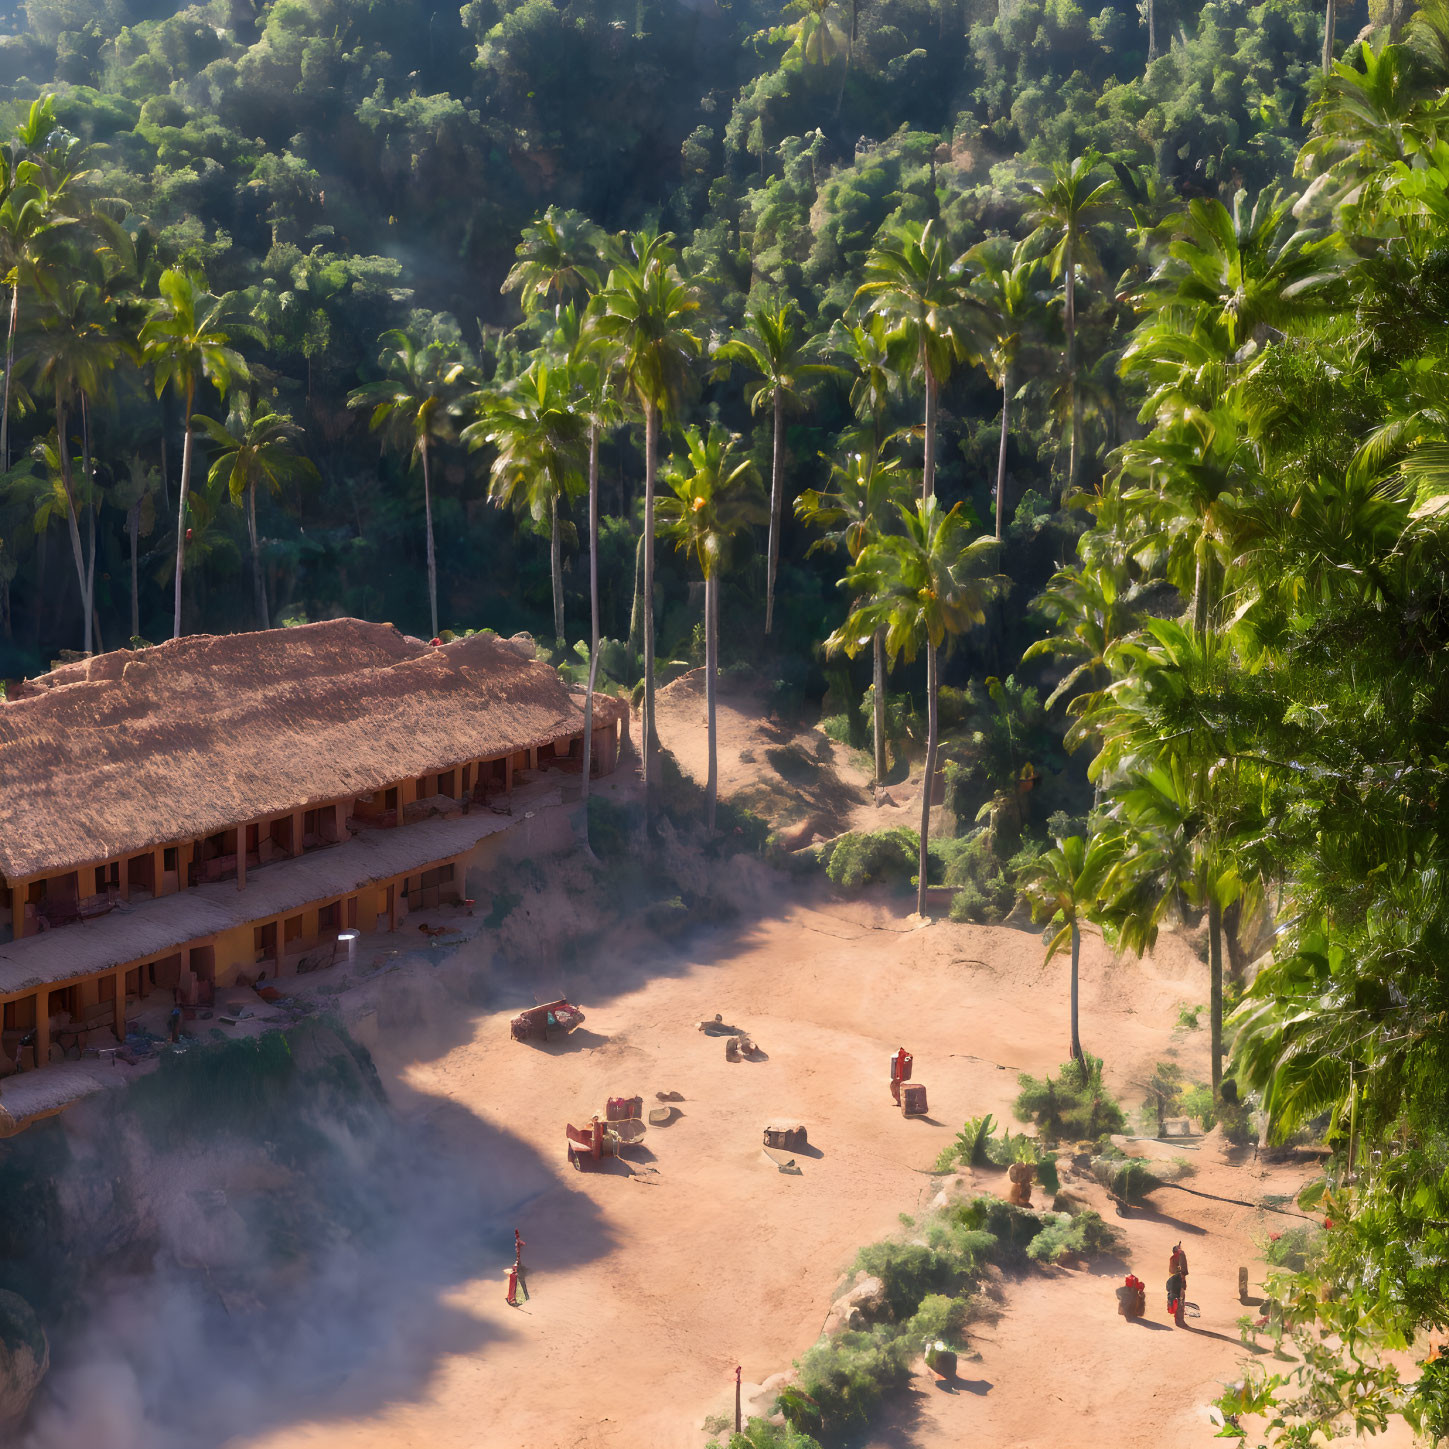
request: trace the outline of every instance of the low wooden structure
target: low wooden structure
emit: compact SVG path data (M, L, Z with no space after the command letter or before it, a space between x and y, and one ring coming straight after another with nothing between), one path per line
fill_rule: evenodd
M433 647L387 625L344 619L250 634L191 637L68 663L12 689L0 706L0 1076L16 1064L39 1068L68 1052L125 1040L127 1015L156 992L164 1004L196 1005L218 986L289 975L326 954L342 931L397 930L410 912L470 897L467 877L497 859L500 832L547 836L542 821L495 814L523 776L580 767L584 721L580 700L531 650L485 634ZM613 769L628 713L620 701L595 696L593 759L600 774Z
M566 1035L583 1021L584 1014L581 1008L561 998L554 1001L530 1008L514 1017L510 1024L510 1034L515 1041L537 1040L546 1042L553 1036Z
M764 1147L780 1149L786 1151L799 1151L808 1145L807 1130L804 1125L792 1122L775 1121L766 1125L763 1134L763 1143Z

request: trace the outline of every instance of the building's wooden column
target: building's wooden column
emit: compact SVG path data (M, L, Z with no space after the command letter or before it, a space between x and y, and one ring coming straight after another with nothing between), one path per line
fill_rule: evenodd
M245 823L236 827L237 886L239 891L245 889L247 869L247 836L248 828Z
M12 940L21 940L25 933L25 922L24 907L29 883L23 880L11 885Z
M513 786L513 755L510 753L505 760L505 793L511 797Z
M291 855L298 858L303 852L303 812L299 811L293 813L291 817Z
M339 801L334 805L335 819L335 834L338 842L346 841L347 837L346 819L347 815L347 805L345 801Z
M400 892L400 883L394 882L385 887L387 898L388 932L396 932L398 925L398 900Z
M129 902L130 896L129 869L129 857L121 857L118 863L120 899Z
M529 764L529 769L536 772L538 770L539 756L539 747L530 747L528 752Z
M164 856L165 846L154 848L152 852L153 866L153 882L152 886L153 898L157 898L164 894Z
M49 1064L50 1053L50 1010L49 1005L50 989L43 986L36 992L36 1063L39 1068Z
M118 1043L124 1044L126 1036L126 980L127 972L125 968L118 968L115 977L114 1028Z
M395 824L400 827L404 822L404 816L409 780L399 780L397 787L397 807Z
M460 768L458 788L458 798L460 799L469 792L471 764L464 763Z

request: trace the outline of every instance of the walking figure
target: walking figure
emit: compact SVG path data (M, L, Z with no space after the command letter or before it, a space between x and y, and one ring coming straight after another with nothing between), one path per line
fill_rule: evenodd
M1167 1290L1168 1310L1177 1326L1185 1326L1184 1312L1188 1273L1188 1262L1180 1241L1172 1251L1169 1262L1169 1277L1167 1281Z
M526 1278L521 1259L522 1250L526 1243L515 1228L515 1264L509 1269L506 1301L511 1306L521 1306L517 1295L520 1289L526 1302L530 1297L526 1282Z

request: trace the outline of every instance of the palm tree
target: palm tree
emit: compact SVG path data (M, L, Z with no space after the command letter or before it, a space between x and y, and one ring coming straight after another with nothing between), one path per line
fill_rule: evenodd
M514 264L500 287L501 293L518 292L525 315L553 302L560 306L598 288L602 230L582 214L553 205L523 229Z
M1117 209L1116 182L1112 177L1093 183L1102 157L1090 148L1072 161L1055 163L1048 178L1031 183L1026 190L1033 199L1024 219L1035 228L1027 243L1029 247L1046 246L1051 277L1062 279L1064 304L1065 372L1072 394L1067 493L1075 488L1080 448L1081 408L1075 382L1078 364L1076 354L1076 279L1079 272L1094 276L1102 271L1095 244L1095 231L1114 216Z
M370 428L380 430L420 459L424 486L427 570L432 637L439 635L436 556L432 514L430 461L433 444L452 436L451 411L457 400L464 367L443 344L433 343L421 348L410 334L394 329L381 335L379 363L385 378L355 389L347 398L348 408L371 408Z
M588 457L588 421L579 405L578 391L566 363L551 365L545 356L538 356L520 377L493 393L483 395L481 418L464 428L461 438L472 449L489 442L495 451L490 468L490 497L501 506L528 513L536 524L549 520L555 639L565 639L560 520L560 507L582 492Z
M965 280L960 263L949 258L946 240L933 221L924 225L903 223L874 245L865 262L866 282L857 289L856 298L868 312L882 316L908 349L923 380L925 401L922 497L928 500L934 493L937 401L940 387L949 377L953 365L973 351L974 341L966 322Z
M850 401L856 417L871 427L873 446L877 449L882 445L885 420L898 386L900 371L900 348L892 337L886 319L877 312L858 324L837 323L832 332L832 350L846 359L856 373L850 392Z
M1348 255L1340 239L1323 229L1301 226L1293 215L1294 197L1284 197L1276 188L1259 193L1249 205L1246 191L1240 188L1234 195L1231 211L1215 198L1195 198L1178 221L1182 235L1168 246L1168 256L1155 272L1149 294L1164 306L1205 322L1223 341L1224 352L1233 354L1250 342L1260 347L1270 332L1283 332L1327 310L1332 301L1329 286L1341 273Z
M654 710L655 670L653 589L655 520L655 493L661 420L674 412L693 381L693 362L701 353L701 341L687 326L699 302L676 268L670 234L634 233L624 241L598 300L597 324L601 335L618 343L623 380L638 398L645 420L644 612L644 763L646 818L652 817L653 797L658 788L657 741Z
M801 383L828 376L845 376L842 368L808 360L821 351L822 338L803 336L800 313L791 301L775 307L761 306L750 314L751 330L736 334L716 350L716 359L727 363L740 362L759 380L746 394L753 414L770 405L773 417L771 486L767 561L765 634L771 633L781 524L783 477L784 417L787 404L798 404Z
M140 455L134 452L127 461L126 475L113 484L113 499L126 512L126 531L129 542L131 587L131 623L129 639L140 638L139 574L139 541L141 537L149 537L154 528L156 519L155 498L161 481L158 469L144 463Z
M872 447L849 453L843 462L832 463L831 491L805 490L796 502L796 516L827 531L810 549L843 547L851 564L856 563L867 543L887 528L907 499L910 484L898 459L882 456ZM886 772L886 669L884 633L877 629L873 644L873 734L875 780L884 785Z
M1208 915L1213 1088L1216 1094L1221 1076L1223 913L1236 899L1251 900L1258 894L1260 874L1249 866L1242 842L1264 835L1261 768L1241 752L1226 723L1237 704L1227 693L1228 646L1220 633L1194 629L1169 620L1149 619L1142 635L1116 644L1107 659L1118 679L1086 715L1085 724L1099 733L1103 745L1088 774L1107 783L1113 821L1123 834L1121 850L1103 883L1102 896L1123 946L1140 954L1152 946L1162 921L1205 909Z
M1022 656L1024 662L1040 657L1064 658L1074 663L1048 696L1044 707L1049 710L1083 684L1106 681L1108 651L1136 627L1137 612L1133 606L1134 592L1123 569L1106 564L1083 564L1059 568L1033 606L1051 620L1055 632L1032 643ZM1072 745L1075 727L1067 732L1067 743Z
M1055 846L1030 864L1017 881L1031 907L1034 922L1044 920L1057 928L1046 942L1044 966L1069 944L1071 956L1070 989L1070 1056L1085 1067L1086 1059L1079 1036L1079 966L1082 920L1088 919L1097 902L1104 878L1120 847L1120 837L1110 836L1096 838L1090 843L1075 835L1057 839Z
M171 267L162 273L158 283L159 296L149 303L147 316L139 335L143 360L151 364L158 399L169 385L182 396L185 427L178 511L175 570L173 638L182 635L182 587L187 531L186 521L193 447L193 414L197 383L209 380L223 399L233 382L248 380L249 374L244 358L229 345L230 333L221 329L231 308L230 298L217 298L208 291L202 274Z
M879 536L867 544L846 575L845 584L858 601L847 620L825 641L826 654L842 651L853 658L883 629L887 656L892 663L902 653L909 661L924 644L927 664L928 742L923 782L917 912L925 915L928 874L929 821L938 747L938 651L958 635L985 622L985 607L1006 582L989 572L997 550L996 540L986 536L967 542L968 517L958 504L944 513L933 495L918 502L913 510L898 506L903 532Z
M581 791L581 799L588 801L592 758L593 701L599 658L600 632L598 548L599 518L599 448L601 433L619 420L621 410L614 392L619 357L617 347L598 332L596 306L581 313L571 304L559 309L559 323L553 342L566 360L577 392L576 405L587 424L590 597L590 666L586 689Z
M114 308L99 288L84 280L63 281L48 277L40 291L48 306L25 353L39 383L49 386L54 396L59 474L69 507L68 521L84 616L84 651L92 653L95 621L94 593L96 550L95 518L99 504L92 463L90 407L109 374L129 349L118 330ZM79 528L66 413L75 398L81 422L81 452L89 546L83 551Z
M59 127L54 115L54 97L47 95L33 101L25 119L18 125L7 156L0 157L0 265L12 291L3 384L0 388L0 472L9 467L9 419L15 347L20 318L20 287L35 279L37 268L56 235L76 222L74 211L87 172L79 170L80 143Z
M207 476L212 490L226 489L234 505L246 507L249 544L252 558L255 605L260 629L271 628L256 520L257 483L262 483L274 497L292 483L321 481L314 463L297 453L294 446L304 433L287 415L274 413L264 406L256 411L250 398L241 396L223 424L202 414L191 419L217 453Z
M728 569L735 537L763 519L763 501L759 496L759 480L752 461L738 455L738 439L716 425L707 434L695 428L685 430L686 459L667 471L666 480L675 496L660 499L656 509L665 522L664 535L673 538L679 551L694 555L705 583L707 745L706 824L711 834L715 828L718 782L716 712L716 688L718 668L720 575Z
M1001 237L981 242L966 254L966 263L973 271L971 291L979 307L987 334L991 339L990 370L1003 398L996 487L995 536L1000 543L1004 538L1004 509L1012 372L1021 348L1023 327L1035 308L1036 298L1032 286L1040 260L1025 256L1023 247Z
M1207 910L1209 935L1211 1081L1215 1098L1220 1088L1223 1047L1223 911L1245 891L1222 831L1198 800L1202 787L1180 758L1169 756L1134 769L1111 791L1113 814L1109 832L1117 833L1113 862L1102 881L1103 913L1117 926L1120 945L1141 955L1153 946L1163 922L1188 920L1196 911Z

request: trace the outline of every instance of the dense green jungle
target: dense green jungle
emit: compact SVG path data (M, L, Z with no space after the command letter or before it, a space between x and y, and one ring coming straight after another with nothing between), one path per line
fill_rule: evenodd
M948 818L835 850L831 872L858 881L889 865L956 887L958 919L998 920L1023 896L1062 950L1089 928L1138 953L1171 921L1206 925L1215 1098L1225 1116L1254 1110L1274 1138L1326 1137L1334 1156L1302 1204L1328 1225L1310 1262L1270 1281L1303 1355L1259 1369L1223 1399L1229 1431L1288 1446L1406 1418L1433 1443L1449 1436L1449 1361L1431 1350L1449 1324L1449 846L1445 834L1449 677L1449 6L1094 0L693 0L689 3L471 0L458 11L391 0L219 0L175 10L163 0L33 0L6 16L0 52L0 233L7 320L0 402L0 674L14 678L83 652L355 614L428 637L527 630L569 678L641 700L686 668L752 680L784 715L817 711L887 782L944 763Z

